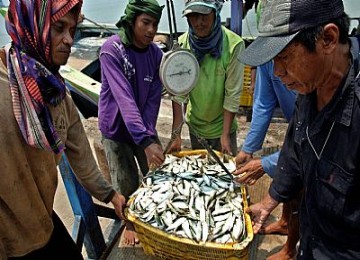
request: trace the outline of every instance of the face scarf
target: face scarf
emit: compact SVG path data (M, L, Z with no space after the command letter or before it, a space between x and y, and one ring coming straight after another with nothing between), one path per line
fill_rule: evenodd
M127 47L133 43L133 34L132 27L135 21L136 15L143 13L147 14L153 17L159 21L161 17L164 6L160 6L156 0L130 0L126 7L125 11L125 15L121 17L120 21L115 25L120 28L119 35L123 44Z
M219 0L214 0L206 4L206 6L211 7L215 10L215 20L210 34L208 37L202 38L197 37L189 22L189 41L191 49L194 53L194 54L200 64L204 57L208 52L213 58L218 58L221 56L222 50L223 33L221 27L221 20L220 13L223 5L223 1Z
M9 84L12 96L13 111L23 137L30 146L53 152L57 154L63 151L64 147L54 127L50 112L46 105L51 105L56 106L64 99L66 91L65 82L59 74L58 69L52 62L50 50L51 50L51 43L50 26L75 7L76 17L79 15L82 3L82 0L66 0L62 1L52 0L15 0L10 2L9 8L6 18L6 29L12 40L11 46L9 50L8 61Z

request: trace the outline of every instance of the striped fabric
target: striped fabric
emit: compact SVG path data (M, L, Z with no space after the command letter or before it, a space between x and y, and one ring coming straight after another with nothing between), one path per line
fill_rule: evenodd
M61 141L54 127L50 113L47 105L57 106L65 97L66 89L64 81L58 71L60 69L52 64L51 55L50 26L59 19L76 6L78 16L82 4L82 0L12 0L10 3L6 20L6 28L12 40L11 46L8 52L8 61L9 83L12 95L13 109L15 116L22 134L27 143L31 146L45 150L52 151L57 154L64 150L64 145Z

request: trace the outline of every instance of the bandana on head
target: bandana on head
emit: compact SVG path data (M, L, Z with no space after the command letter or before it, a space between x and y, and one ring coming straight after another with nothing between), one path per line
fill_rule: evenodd
M223 33L221 27L221 19L220 14L223 4L224 0L215 0L211 1L207 1L206 6L215 9L215 20L211 32L209 36L205 38L201 38L197 37L189 22L189 41L191 49L194 53L194 54L200 64L204 57L209 52L212 57L219 58L222 52L222 47Z
M127 46L131 45L133 41L133 37L132 26L134 22L137 15L143 13L147 14L153 17L159 21L161 17L164 6L160 6L156 0L130 0L126 7L125 11L125 15L121 17L120 21L115 25L120 29L119 33L122 43Z
M12 40L11 46L9 50L8 67L10 87L14 114L22 134L26 141L30 146L50 151L52 151L57 154L63 151L64 147L54 127L50 113L47 104L53 105L57 105L62 101L65 96L66 90L65 83L58 71L59 68L53 64L51 57L51 41L50 28L51 24L57 21L75 7L76 19L80 13L82 0L15 0L10 2L9 8L6 17L6 29Z

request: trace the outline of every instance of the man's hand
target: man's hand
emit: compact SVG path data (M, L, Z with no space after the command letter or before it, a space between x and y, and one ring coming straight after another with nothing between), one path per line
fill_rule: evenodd
M221 148L222 150L221 152L225 154L229 154L233 156L235 155L233 153L232 155L231 144L230 134L224 134L224 132L221 136L220 140L221 144Z
M112 203L115 209L115 212L120 219L125 220L126 220L124 213L124 210L126 205L126 201L124 196L119 194L117 191L111 200L111 204Z
M252 155L253 154L247 153L241 150L236 157L235 160L237 168L240 168L245 163L249 161L253 158Z
M165 158L163 154L163 150L161 146L160 145L156 143L153 143L151 144L145 148L145 152L147 159L148 165L154 166L157 168L158 167L164 162Z
M174 140L171 145L167 152L168 153L177 152L181 151L182 140L180 135L178 135Z
M263 200L258 203L251 205L248 209L247 207L246 212L250 214L252 221L253 228L254 234L257 234L271 213L279 203L280 202L278 202L272 198L271 198L269 194L267 194Z
M241 167L234 172L234 175L238 175L239 176L235 177L235 181L241 183L251 185L255 184L258 179L263 176L265 172L263 168L261 163L261 159L253 159L248 162L242 167Z

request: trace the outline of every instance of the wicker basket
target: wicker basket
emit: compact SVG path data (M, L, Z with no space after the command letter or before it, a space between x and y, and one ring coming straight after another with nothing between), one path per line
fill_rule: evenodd
M206 260L225 259L248 259L249 257L248 248L253 238L253 232L250 217L246 212L245 214L246 238L239 243L227 244L221 244L210 242L203 243L201 244L186 238L181 238L163 231L141 221L126 211L127 217L133 223L139 239L146 254L167 259L202 259ZM194 150L190 151L185 151L173 154L180 157L188 155L192 155L207 154L206 150ZM246 193L246 188L241 188L243 196L244 210L247 206Z

